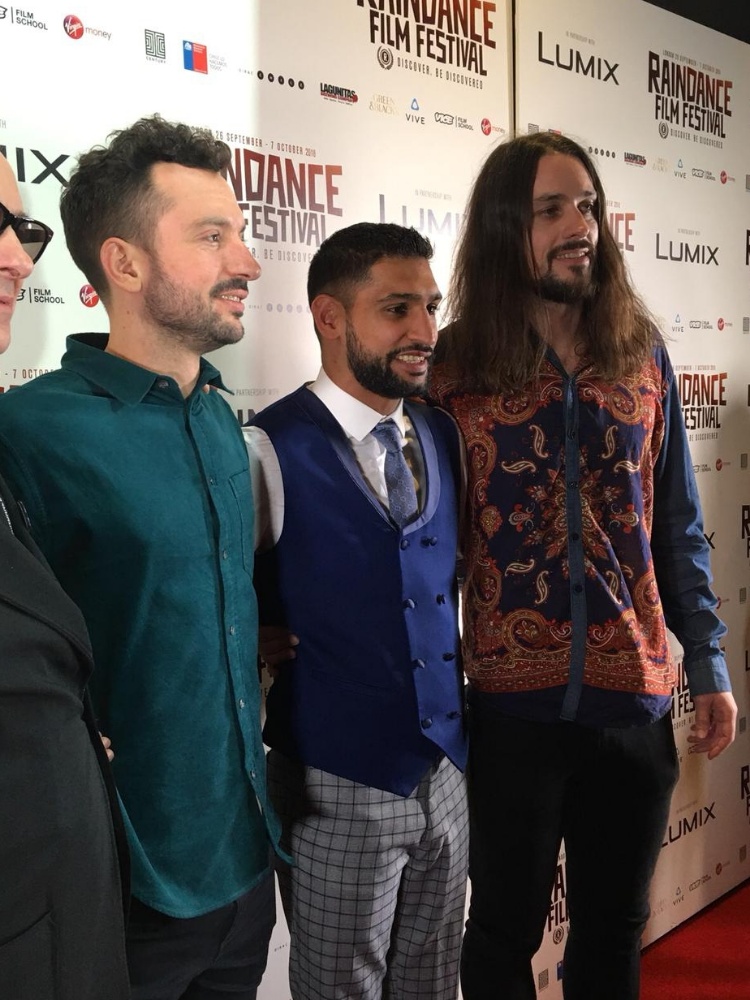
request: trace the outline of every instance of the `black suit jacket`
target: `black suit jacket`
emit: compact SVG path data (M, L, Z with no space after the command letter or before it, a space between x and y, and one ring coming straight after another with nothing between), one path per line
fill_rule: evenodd
M0 996L9 1000L125 1000L129 995L124 946L124 901L128 896L125 840L108 762L84 691L92 668L90 644L82 616L54 578L27 531L20 511L0 478L0 495L11 523L0 505Z

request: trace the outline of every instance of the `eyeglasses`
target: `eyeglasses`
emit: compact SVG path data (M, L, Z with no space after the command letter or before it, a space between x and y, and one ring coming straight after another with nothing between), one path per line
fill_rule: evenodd
M53 231L43 223L23 216L15 215L0 202L0 236L9 226L13 230L25 251L34 263L38 261L53 236Z

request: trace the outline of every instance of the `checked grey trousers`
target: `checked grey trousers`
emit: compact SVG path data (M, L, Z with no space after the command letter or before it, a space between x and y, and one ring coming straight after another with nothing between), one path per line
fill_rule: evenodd
M293 867L281 863L278 870L281 896L290 931L290 986L293 1000L456 1000L468 865L468 818L464 775L445 757L432 767L412 794L406 798L307 767L271 750L268 755L269 791L284 828L283 845L296 861Z

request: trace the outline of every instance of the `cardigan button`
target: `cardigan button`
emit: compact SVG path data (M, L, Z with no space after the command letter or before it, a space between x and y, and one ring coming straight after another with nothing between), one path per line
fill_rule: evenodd
M410 545L410 540L405 538L400 541L400 548L403 550L407 549Z

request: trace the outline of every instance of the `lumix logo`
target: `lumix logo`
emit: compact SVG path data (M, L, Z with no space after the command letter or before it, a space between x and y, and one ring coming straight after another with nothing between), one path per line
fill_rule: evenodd
M667 260L675 262L694 263L707 266L711 264L718 266L718 261L717 257L719 248L703 244L692 244L682 241L668 241L668 249L662 238L661 233L656 233L656 259Z
M661 846L665 847L674 843L707 825L710 821L716 820L714 800L710 805L701 807L690 816L684 816L669 824L666 836Z
M550 48L545 56L544 32L538 31L538 61L558 68L567 71L602 82L612 81L615 85L619 86L616 73L620 63L610 63L607 59L593 55L584 55L578 50L571 47L563 50L559 43L554 44L554 58Z
M55 177L62 186L67 186L68 182L59 172L58 168L69 158L69 154L61 154L49 159L38 150L16 147L13 151L4 145L0 144L0 153L9 160L14 160L16 169L16 175L19 182L23 183L42 184L47 178ZM28 176L38 165L31 160L32 155L43 167L42 171L32 177Z

